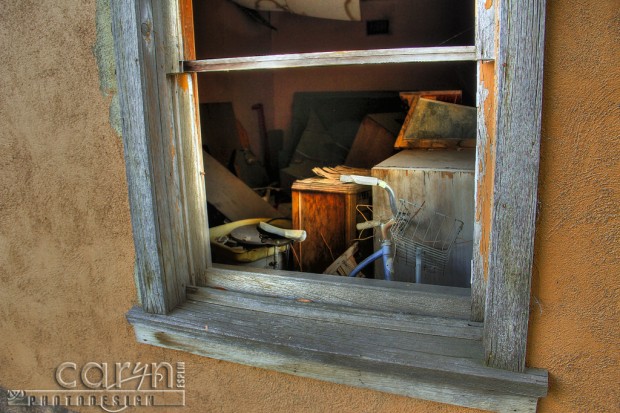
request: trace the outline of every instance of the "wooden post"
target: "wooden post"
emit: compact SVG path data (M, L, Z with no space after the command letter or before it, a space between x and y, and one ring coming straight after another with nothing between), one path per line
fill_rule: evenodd
M143 68L140 56L139 33L136 3L132 0L111 2L117 77L120 104L122 115L122 130L130 207L136 257L137 284L141 302L145 311L162 314L166 313L170 305L175 305L165 299L165 288L162 258L158 253L159 237L157 225L158 220L152 179L153 173L149 145L146 116L144 109L146 105L142 77Z
M173 77L175 94L175 105L178 109L176 116L177 121L181 164L181 177L183 181L183 189L187 234L187 247L190 270L190 284L206 285L206 269L211 263L211 259L207 215L207 207L202 150L202 144L199 117L199 103L197 77L196 73L178 73ZM179 36L182 42L180 49L181 55L181 60L196 59L195 48L192 0L179 0L180 31ZM175 61L176 69L180 69L179 61Z
M476 35L477 69L477 117L476 162L475 212L474 223L472 272L471 284L472 292L472 306L471 317L472 321L483 321L488 273L488 250L491 227L490 215L492 202L494 155L493 156L495 133L495 86L494 82L495 70L494 62L495 54L495 29L496 25L495 10L495 2L484 0L476 0Z
M524 371L527 334L536 213L542 98L545 4L545 0L530 0L522 2L503 0L498 5L498 18L499 32L496 62L496 111L497 129L495 147L495 162L493 184L493 207L491 213L491 229L488 265L488 279L483 340L487 365L519 372Z
M144 311L165 314L185 300L187 285L203 279L209 257L202 164L200 137L197 126L195 80L192 75L180 73L180 61L193 53L193 38L185 46L182 39L188 31L186 19L182 21L179 5L176 1L150 0L121 0L113 3L113 31L117 61L117 73L123 123L123 133L136 256L139 290Z

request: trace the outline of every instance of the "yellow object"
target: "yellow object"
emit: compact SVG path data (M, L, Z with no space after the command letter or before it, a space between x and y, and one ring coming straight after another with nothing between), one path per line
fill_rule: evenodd
M272 225L286 229L291 229L291 221L286 219L258 218L249 219L241 220L215 227L209 229L213 261L219 263L232 264L247 263L252 262L286 251L287 246L281 246L277 247L265 245L250 249L247 247L226 245L230 233L236 228L268 221Z

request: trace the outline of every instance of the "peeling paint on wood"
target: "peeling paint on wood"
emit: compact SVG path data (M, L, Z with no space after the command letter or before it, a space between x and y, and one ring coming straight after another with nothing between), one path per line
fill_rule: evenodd
M496 36L495 11L496 7L493 0L476 0L476 31L475 36L477 56L478 60L491 60L495 58L496 47L495 42Z
M495 62L487 62L479 61L478 66L478 126L476 162L475 214L474 221L474 247L472 277L472 320L483 321L486 295L486 284L488 276L488 264L489 242L491 230L491 210L493 198L494 146L495 132L495 110L496 106L495 95Z

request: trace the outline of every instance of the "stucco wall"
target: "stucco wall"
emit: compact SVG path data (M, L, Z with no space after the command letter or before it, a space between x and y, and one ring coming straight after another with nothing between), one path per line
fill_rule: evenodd
M527 363L550 369L550 395L539 403L542 412L611 412L620 409L619 365L620 355L620 82L619 58L620 10L616 1L591 2L580 1L548 1L548 10L544 86L543 126L539 196L539 219L537 229Z
M53 372L61 362L186 361L188 407L178 411L241 412L464 412L468 410L286 375L137 344L123 314L136 302L133 280L133 249L121 141L111 124L110 105L114 85L101 86L93 50L96 40L96 0L3 2L0 14L0 46L3 68L0 83L0 322L0 386L7 388L56 388ZM540 215L537 235L528 364L550 370L551 382L550 395L539 403L541 412L610 412L620 405L618 384L619 326L619 200L620 152L618 39L620 19L616 1L593 3L582 0L549 1L545 79L545 95L540 187Z

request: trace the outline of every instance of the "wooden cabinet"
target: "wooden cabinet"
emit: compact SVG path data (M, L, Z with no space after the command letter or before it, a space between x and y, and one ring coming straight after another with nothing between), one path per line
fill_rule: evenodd
M357 237L356 222L361 218L356 211L356 204L370 204L371 189L367 186L352 184L343 184L338 181L311 178L295 182L292 187L292 213L293 227L297 229L303 229L308 233L305 242L296 243L294 248L301 264L300 271L321 273L337 258L346 250ZM370 243L366 248L361 246L362 253L369 253L371 247Z
M442 213L463 222L463 227L450 253L445 269L441 275L433 274L422 278L422 283L465 287L470 285L474 212L475 152L472 148L458 151L448 151L404 150L375 166L372 170L372 175L387 182L394 190L397 198L424 205L426 209ZM373 187L373 203L375 218L391 216L387 195L381 188ZM415 262L406 262L396 259L394 281L415 282ZM379 274L381 269L376 266L375 271ZM379 247L375 240L375 248Z

